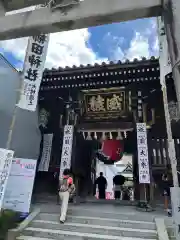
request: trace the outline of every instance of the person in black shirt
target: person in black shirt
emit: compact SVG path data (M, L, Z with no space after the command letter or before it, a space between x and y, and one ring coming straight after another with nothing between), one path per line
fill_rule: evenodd
M122 185L125 183L125 177L122 175L118 174L113 178L114 192L114 198L117 200L121 198Z
M98 185L99 195L99 199L105 199L106 197L106 192L105 194L107 186L107 181L105 177L104 177L102 172L100 172L100 176L96 179L95 184L97 187Z
M169 215L171 212L170 208L169 210L170 196L170 188L173 187L173 183L172 176L171 166L169 165L167 165L166 169L163 175L162 176L163 193L164 199L164 203L165 209Z

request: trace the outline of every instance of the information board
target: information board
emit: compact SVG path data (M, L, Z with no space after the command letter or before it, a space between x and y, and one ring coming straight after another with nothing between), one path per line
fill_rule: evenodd
M5 193L4 197L3 206L4 209L9 209L20 212L27 213L29 213L31 200L34 181L34 180L36 169L37 160L29 159L21 159L17 158L19 159L13 159L10 174L8 179Z
M0 148L0 210L1 210L3 203L4 195L6 190L7 184L8 179L11 167L12 161L13 156L14 152L10 150Z

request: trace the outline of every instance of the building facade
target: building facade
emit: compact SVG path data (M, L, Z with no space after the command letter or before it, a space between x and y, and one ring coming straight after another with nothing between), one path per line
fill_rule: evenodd
M19 92L21 84L21 75L1 55L0 59L1 77L0 111L1 115L0 122L1 133L0 142L0 147L6 148L8 139L12 129L12 135L9 148L15 151L15 157L38 159L38 166L42 159L43 152L46 147L45 142L46 135L52 135L52 139L49 154L49 162L46 166L46 170L37 171L35 185L40 180L52 190L52 185L54 173L59 173L63 139L63 132L65 124L70 124L74 125L74 129L73 152L71 162L73 174L82 178L86 178L85 186L90 185L95 165L93 155L95 151L101 147L100 139L104 138L109 139L121 139L124 146L123 152L133 155L133 165L134 183L138 186L138 164L137 155L136 122L145 122L147 125L149 156L151 177L156 182L160 181L162 172L170 162L168 154L166 128L163 103L160 80L159 60L154 58L130 61L105 64L106 63L75 67L69 68L45 69L40 89L38 106L36 112L29 112L15 107L19 97ZM172 74L168 74L166 78L168 93L169 108L172 121L172 130L175 143L178 165L179 169L180 144L179 115L176 105L176 96L173 83ZM15 124L11 130L13 116L15 116ZM42 184L39 185L43 192Z
M89 65L69 68L47 69L44 72L39 95L39 105L40 113L44 112L46 116L46 124L40 128L42 136L45 134L53 134L52 148L49 166L49 172L58 171L60 164L63 133L63 128L65 124L71 124L75 126L75 136L73 145L72 170L76 175L87 176L90 178L93 151L98 149L98 140L104 137L110 139L117 138L122 140L124 145L124 151L133 155L133 161L134 181L138 182L138 164L137 157L136 122L143 122L147 123L149 156L152 180L159 181L162 173L168 164L170 163L168 153L166 128L162 95L160 81L160 77L159 60L153 57L148 60L144 58L139 62L136 58L133 62L128 61L115 63L111 62L108 64L103 63L100 65L96 64L93 66ZM179 166L179 146L180 140L179 121L179 117L176 106L176 96L171 73L166 78L170 111L172 119L172 128L175 141L178 163ZM41 143L41 153L43 148Z

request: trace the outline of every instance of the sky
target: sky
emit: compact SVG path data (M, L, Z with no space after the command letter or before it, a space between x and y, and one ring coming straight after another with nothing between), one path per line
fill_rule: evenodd
M152 56L158 56L158 44L157 31L156 18L150 18L146 19L140 19L133 21L119 23L115 23L107 25L65 32L51 34L46 61L46 68L71 66L76 65L76 66L90 64L112 61L116 61L120 60L123 61L127 59L132 60L135 58L141 59L143 57L149 58ZM7 59L10 63L18 69L21 70L23 66L23 60L24 60L27 43L27 38L21 38L21 39L2 41L0 43L0 51Z

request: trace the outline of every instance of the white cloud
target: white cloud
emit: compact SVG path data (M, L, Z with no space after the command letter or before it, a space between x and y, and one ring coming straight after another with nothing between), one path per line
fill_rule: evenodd
M134 35L132 39L125 39L122 35L118 36L119 32L115 37L111 32L109 32L104 36L103 40L109 47L108 52L106 49L107 55L109 55L110 60L117 61L119 60L124 61L127 59L131 60L136 59L134 58L140 59L143 57L149 58L152 56L158 56L158 50L159 44L157 34L157 25L155 17L148 22L147 27L142 30L130 29L129 27L129 31L134 31ZM122 47L127 40L128 45L129 45L127 49L123 49Z
M91 48L87 47L86 43L87 43L90 37L90 34L87 29L78 30L56 33L50 35L50 40L46 62L46 67L50 68L51 67L57 67L61 66L61 67L84 64L94 64L95 62L99 62L106 61L106 59L98 59L96 55ZM4 52L11 52L18 60L22 61L24 60L27 44L28 38L22 38L20 39L4 41L0 42L0 46Z
M158 56L159 54L159 43L157 33L157 23L155 18L151 19L150 23L146 30L143 32L135 32L135 35L130 44L130 46L128 50L127 50L125 54L126 58L127 58L131 60L135 58L140 59L143 57L149 58L152 56Z
M159 54L159 42L158 35L155 39L153 46L153 50L156 56L157 55Z
M115 50L112 55L114 60L116 61L121 60L121 61L125 59L125 53L123 52L121 47L119 45Z
M135 36L132 40L130 44L130 48L127 51L125 55L126 58L130 60L133 60L134 58L141 59L139 58L144 57L149 58L151 54L150 53L148 38L149 37L144 36L137 32L136 32Z
M130 41L130 45L129 48L123 51L121 47L119 45L113 48L112 57L115 60L119 60L124 61L127 59L131 61L135 59L135 58L140 59L143 57L149 58L151 56L150 51L149 43L148 41L148 37L144 35L139 33L140 32L135 32L135 34L134 38Z
M100 63L103 61L107 62L107 59L99 59L96 54L91 48L87 46L90 36L88 29L77 30L51 34L50 41L46 63L46 67L50 68L62 66L61 67L84 64L93 64L96 62ZM156 33L157 29L156 21L152 20L145 31L141 32L135 31L133 39L131 40L129 48L124 50L120 47L126 39L122 37L113 36L111 32L108 32L104 37L102 41L108 43L108 49L105 50L109 59L114 61L119 60L124 61L122 60L128 59L132 60L135 58L141 59L142 56L148 58L152 55L158 55L158 41ZM10 52L19 60L23 62L25 55L26 48L27 44L27 38L23 38L21 39L11 40L0 42L0 47L5 52ZM103 50L104 44L101 48L101 41L98 46ZM17 67L20 68L20 63L18 63Z

